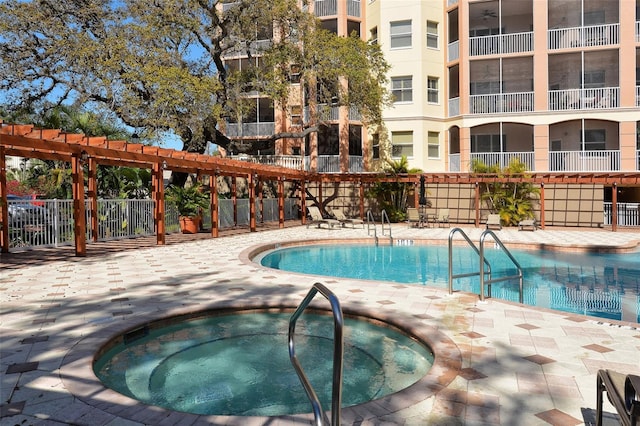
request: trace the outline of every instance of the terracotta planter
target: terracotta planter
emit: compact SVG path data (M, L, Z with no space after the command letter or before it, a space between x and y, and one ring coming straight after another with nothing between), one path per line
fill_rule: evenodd
M190 217L182 216L179 218L180 226L182 233L187 234L193 234L198 233L199 229L200 221L200 217Z

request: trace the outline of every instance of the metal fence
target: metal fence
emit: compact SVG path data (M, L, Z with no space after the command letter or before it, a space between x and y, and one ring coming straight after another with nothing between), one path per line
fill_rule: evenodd
M53 199L39 200L11 198L8 201L10 247L38 247L70 245L74 244L73 200L63 200ZM153 200L112 199L108 200L98 200L97 211L97 229L98 241L105 241L155 235L154 208L155 204ZM238 199L236 203L237 218L234 222L234 202L230 199L220 199L219 204L219 229L249 225L249 199ZM278 200L273 198L256 200L257 223L279 221ZM168 202L165 207L165 228L167 233L180 232L178 210ZM298 219L298 199L285 199L285 220ZM90 207L90 200L85 202L86 216L86 236L88 243L92 242L94 220ZM203 215L203 228L211 228L210 211L205 211Z
M617 226L624 226L635 227L640 226L640 203L617 203ZM612 225L612 202L604 202L604 225Z

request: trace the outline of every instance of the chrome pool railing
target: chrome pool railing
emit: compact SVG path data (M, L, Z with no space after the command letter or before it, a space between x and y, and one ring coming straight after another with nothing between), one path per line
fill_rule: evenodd
M475 272L464 273L458 274L453 274L453 237L456 233L460 233L471 248L480 256L480 252L478 248L461 228L452 228L449 234L448 241L448 284L449 294L453 294L453 278L461 278L480 275L481 271ZM480 261L487 265L487 272L481 272L491 277L491 267L487 260L484 259Z
M342 311L338 298L334 293L321 283L315 283L311 289L290 318L288 334L288 341L289 357L311 403L316 426L331 425L340 426L341 410L342 386L343 356L344 348L343 329L344 325ZM319 399L296 356L294 340L296 323L299 318L319 291L330 303L334 321L334 342L333 365L332 402L332 418L330 423Z

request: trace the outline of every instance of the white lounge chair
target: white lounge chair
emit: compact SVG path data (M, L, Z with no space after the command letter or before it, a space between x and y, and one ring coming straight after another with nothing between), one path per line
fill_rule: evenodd
M518 225L519 230L530 229L528 230L535 231L537 228L537 224L535 220L536 219L524 219L526 220L521 220Z
M449 209L439 209L435 220L439 227L442 226L444 227L445 225L449 226Z
M342 226L342 224L339 220L333 219L323 218L322 214L317 206L311 206L307 207L311 220L307 222L307 228L312 224L316 224L319 229L323 223L328 227L332 228L335 226Z
M407 221L411 227L416 227L421 228L425 223L423 216L422 216L417 208L414 208L410 207L408 208L407 209Z
M486 229L494 229L501 230L502 228L501 219L499 214L489 214L487 217L486 225Z
M347 224L351 224L351 227L355 228L355 224L360 225L364 228L364 221L358 218L350 218L346 217L344 213L340 210L335 210L331 209L331 212L337 220L341 222L343 226Z

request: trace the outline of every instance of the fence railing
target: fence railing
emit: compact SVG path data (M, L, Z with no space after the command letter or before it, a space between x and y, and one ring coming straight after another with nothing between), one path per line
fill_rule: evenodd
M592 26L550 29L548 32L548 48L552 50L581 47L610 45L619 43L619 23L596 25Z
M640 203L617 203L617 226L628 226L635 227L640 226ZM604 202L604 225L612 225L612 202Z
M471 37L469 41L469 52L470 56L476 56L500 54L528 52L533 50L533 32L524 32L520 33L513 33L487 36Z
M322 173L340 173L340 155L319 155L317 158L317 172ZM363 157L361 156L349 155L349 168L348 172L353 173L359 173L364 171L364 166ZM304 156L304 164L305 170L310 170L310 156Z
M535 169L535 163L534 152L484 152L482 153L470 153L470 159L472 163L474 160L478 160L487 165L490 166L497 164L502 168L507 167L512 159L517 158L527 166L527 170L534 171Z
M458 97L454 98L450 98L448 101L448 107L449 111L448 116L451 117L460 115L460 99L461 98Z
M38 247L71 245L75 242L73 211L73 200L64 200L50 199L46 200L12 199L8 201L10 247ZM98 200L97 211L97 229L98 241L105 241L155 235L154 209L155 201L149 200L112 199L114 200ZM249 225L249 199L238 199L236 204L238 220L234 221L234 208L232 199L220 199L218 211L220 229ZM279 222L278 200L274 198L264 198L261 203L256 199L257 223ZM167 233L180 232L178 210L168 202L165 208L165 225ZM285 220L298 219L298 200L286 198L285 203ZM94 227L90 207L90 203L87 199L85 203L87 228L86 233L87 242L91 244ZM211 228L210 212L203 213L203 228Z
M337 15L337 0L315 0L314 5L314 10L315 16L321 17L326 16Z
M522 112L533 111L534 105L534 92L516 92L512 93L473 95L470 96L470 113L474 114L495 113Z
M261 164L277 166L298 170L302 170L303 164L303 157L298 155L239 155L235 156L230 156L229 158Z
M619 106L620 92L620 87L607 87L603 88L566 89L558 90L550 90L548 93L548 106L549 110L564 110L587 109L598 109L615 108Z
M461 168L460 161L460 155L459 153L457 154L449 154L449 166L448 171L453 172L460 172L460 166Z
M549 152L549 171L581 171L585 172L608 171L619 171L621 158L619 150L592 150L588 151L555 151Z
M455 61L455 60L459 59L460 55L459 50L459 41L455 41L448 44L448 56L447 58L449 62Z

